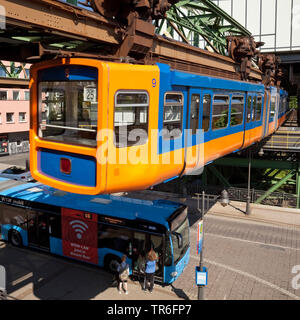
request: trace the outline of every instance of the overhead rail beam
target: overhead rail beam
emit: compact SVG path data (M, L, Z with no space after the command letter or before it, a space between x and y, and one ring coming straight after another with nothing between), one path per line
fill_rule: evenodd
M19 26L28 29L41 28L49 32L62 32L64 36L75 36L85 40L93 40L108 43L114 45L118 44L112 23L107 20L103 17L90 11L65 4L58 1L48 0L12 0L0 0L0 5L4 7L6 14L6 25Z

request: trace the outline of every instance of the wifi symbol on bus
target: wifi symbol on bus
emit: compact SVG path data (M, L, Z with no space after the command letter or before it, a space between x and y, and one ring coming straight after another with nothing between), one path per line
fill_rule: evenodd
M70 224L72 228L75 231L77 239L81 239L82 238L82 234L88 229L88 225L85 223L79 220L74 220L70 222Z

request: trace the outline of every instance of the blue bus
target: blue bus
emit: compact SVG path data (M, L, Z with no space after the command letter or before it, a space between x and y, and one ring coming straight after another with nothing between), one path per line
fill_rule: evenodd
M58 255L97 265L105 268L112 272L116 271L116 262L120 262L122 256L126 254L128 263L130 267L130 273L133 277L140 276L142 272L139 266L139 261L151 247L156 251L159 257L154 281L166 284L170 284L179 277L188 263L190 254L190 244L189 225L186 206L179 203L163 200L146 200L120 195L81 195L65 192L36 182L26 183L0 178L0 240L9 241L12 245L36 248Z

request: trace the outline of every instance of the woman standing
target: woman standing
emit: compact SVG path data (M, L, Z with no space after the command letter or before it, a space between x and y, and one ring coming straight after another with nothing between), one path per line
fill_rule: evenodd
M121 262L118 266L117 269L118 274L119 272L118 283L118 290L120 295L121 293L121 287L123 287L123 291L124 289L126 295L128 294L127 285L127 280L129 276L129 266L126 262L127 255L123 255Z
M148 282L150 282L150 286L149 289L150 293L152 293L154 285L154 276L156 268L156 262L158 259L157 255L153 249L152 247L151 249L148 253L146 259L147 257L145 272L144 285L143 289L145 292L148 288Z

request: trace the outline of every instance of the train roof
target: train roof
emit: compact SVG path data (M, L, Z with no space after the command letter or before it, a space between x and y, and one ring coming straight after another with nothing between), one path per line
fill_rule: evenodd
M0 178L0 196L5 196L20 200L31 201L37 202L42 204L51 205L84 211L95 213L101 213L108 216L124 218L131 220L140 219L158 223L168 228L169 226L167 220L177 209L183 206L182 204L167 200L146 200L116 195L83 195L71 193L59 190L37 182L30 183L26 183L3 178Z

